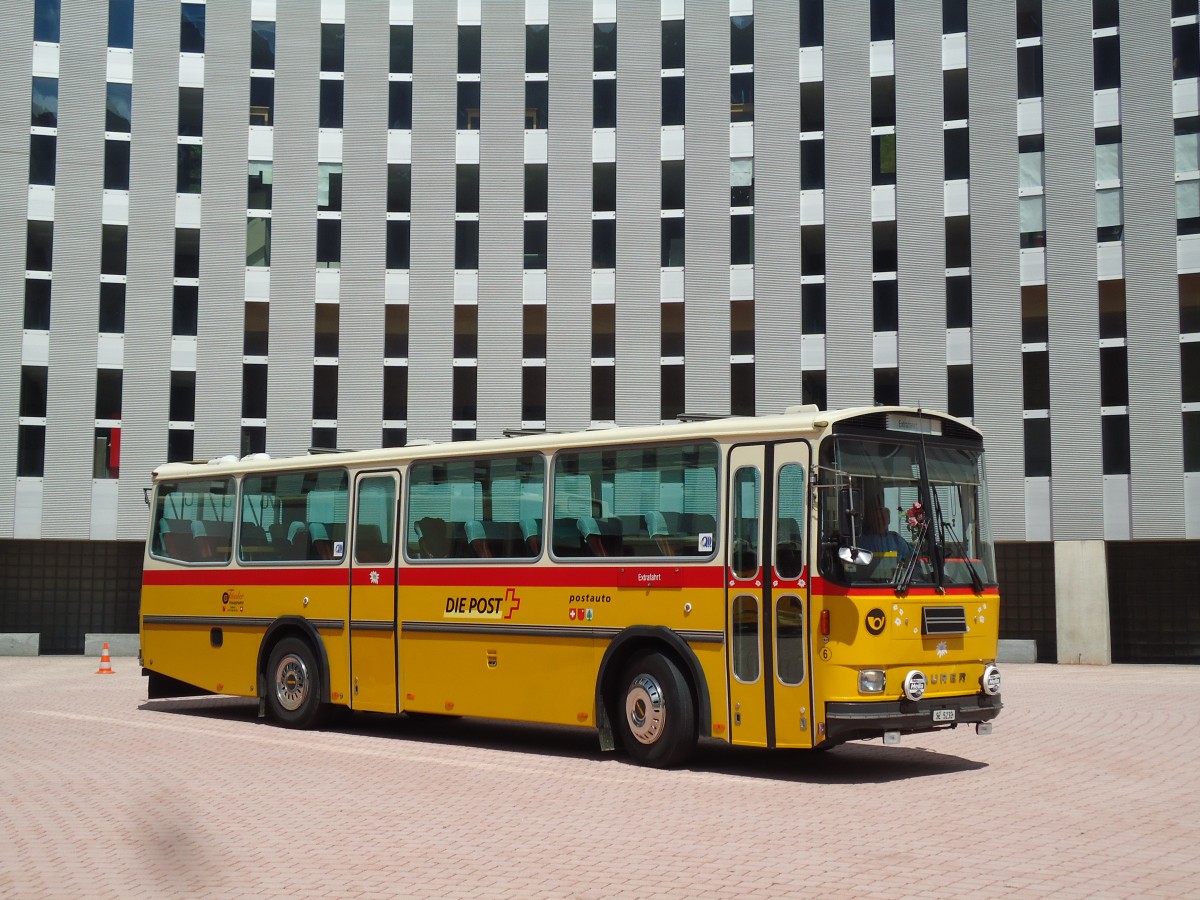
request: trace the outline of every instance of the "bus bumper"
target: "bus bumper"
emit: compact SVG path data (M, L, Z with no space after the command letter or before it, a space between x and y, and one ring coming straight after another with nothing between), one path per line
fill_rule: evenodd
M965 696L924 698L918 701L901 700L870 702L830 702L826 704L825 742L834 744L846 741L881 737L885 732L918 733L945 729L966 723L972 724L990 721L998 715L1002 708L1001 697L978 694ZM945 720L946 712L939 712L939 721L934 720L934 710L942 711L954 710L953 720Z

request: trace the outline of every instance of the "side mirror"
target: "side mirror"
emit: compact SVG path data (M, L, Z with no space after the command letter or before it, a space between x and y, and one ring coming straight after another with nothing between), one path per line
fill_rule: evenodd
M869 565L874 557L871 551L855 547L844 546L838 550L839 559L846 563L857 565Z

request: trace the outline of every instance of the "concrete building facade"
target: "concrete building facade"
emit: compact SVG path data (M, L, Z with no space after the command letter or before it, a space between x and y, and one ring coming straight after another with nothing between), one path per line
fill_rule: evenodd
M983 428L990 448L991 510L1008 597L1005 636L1037 638L1041 658L1200 660L1200 621L1179 590L1200 572L1200 391L1200 39L1195 0L649 0L20 0L0 12L0 116L0 411L0 632L47 632L98 607L115 631L127 620L151 469L167 460L497 436L505 430L669 421L683 414L756 414L807 401L830 407L893 402L948 409ZM111 588L87 587L97 566L111 571Z

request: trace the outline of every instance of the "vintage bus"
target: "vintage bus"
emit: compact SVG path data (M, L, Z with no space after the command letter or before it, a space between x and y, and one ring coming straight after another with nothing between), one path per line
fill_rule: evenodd
M829 412L802 405L777 416L719 419L274 459L260 457L162 465L154 474L140 616L141 655L151 698L216 693L258 698L260 713L288 727L311 727L337 709L469 716L597 728L603 749L622 747L639 763L665 767L685 762L700 737L764 748L827 748L852 739L884 738L972 724L986 734L1001 708L997 652L998 600L980 433L952 416L912 408L878 407Z

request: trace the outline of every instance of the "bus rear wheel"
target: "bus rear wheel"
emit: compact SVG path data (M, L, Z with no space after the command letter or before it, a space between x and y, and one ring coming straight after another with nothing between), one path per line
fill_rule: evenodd
M634 659L626 669L616 718L624 747L632 758L640 764L657 768L677 767L690 757L696 745L697 733L695 706L687 680L673 661L659 653L648 653Z
M312 727L318 723L322 712L322 680L319 665L309 645L299 638L290 637L280 640L270 654L267 670L267 705L272 719L286 727L301 729Z

